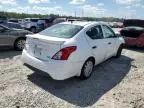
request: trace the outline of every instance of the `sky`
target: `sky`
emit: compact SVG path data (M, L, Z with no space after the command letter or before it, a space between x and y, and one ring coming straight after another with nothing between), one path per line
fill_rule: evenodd
M32 13L41 14L57 14L70 16L95 17L108 17L127 18L133 18L144 19L144 13L143 15L144 9L144 0L0 0L0 11L14 12L21 13L27 13L34 14Z

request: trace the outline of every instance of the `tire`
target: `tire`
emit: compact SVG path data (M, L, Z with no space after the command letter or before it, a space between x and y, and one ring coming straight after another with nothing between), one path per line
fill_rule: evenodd
M120 57L123 49L123 45L119 45L121 46L119 47L117 53L115 57L118 58Z
M16 40L14 44L14 49L18 51L22 51L24 49L25 45L26 39L22 38L20 38Z
M82 68L80 78L81 80L85 80L89 78L91 75L93 71L94 63L92 59L88 59L84 64Z
M30 31L34 33L36 33L36 27L31 27Z

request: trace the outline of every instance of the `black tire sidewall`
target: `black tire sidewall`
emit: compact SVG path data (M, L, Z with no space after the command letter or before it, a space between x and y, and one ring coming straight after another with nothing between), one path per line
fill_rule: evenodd
M90 76L91 78L91 76L93 72L91 72L89 76L87 76L85 75L84 70L85 66L88 61L91 61L93 64L93 68L94 66L94 65L93 61L90 59L88 59L84 64L81 70L80 80L81 78L81 80L85 80L89 78ZM93 71L93 70L92 69L92 71Z
M119 45L121 46L119 47L116 55L117 58L120 57L123 49L123 45Z

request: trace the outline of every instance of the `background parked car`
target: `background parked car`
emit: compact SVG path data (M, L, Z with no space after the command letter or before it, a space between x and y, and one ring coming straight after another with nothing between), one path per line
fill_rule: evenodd
M66 22L67 20L67 18L57 18L53 21L52 25L58 24L59 23Z
M26 30L21 29L17 29L9 28L5 26L0 24L0 46L10 46L14 47L15 50L22 50L24 48L25 44L26 37L24 37L28 34L32 34L32 33Z
M144 20L134 19L127 19L126 21L125 19L123 23L124 27L135 26L140 27L144 27Z
M41 18L28 18L24 19L21 23L21 26L25 29L30 31L34 33L39 32L52 25L53 20L50 18L49 19L45 18L39 19Z
M22 24L21 25L23 28L32 32L35 33L37 32L39 28L38 23L39 19L37 18L25 18Z
M19 21L19 20L15 18L11 18L6 21L11 22L18 23Z
M6 22L7 20L7 18L0 18L0 24Z
M125 44L128 46L133 46L144 47L144 28L140 27L130 26L131 27L126 27L121 30L121 35L125 37L124 40L125 38Z
M44 18L45 22L44 27L46 28L51 26L53 22L56 18L55 17L51 17L49 18Z
M19 23L11 22L5 22L0 24L3 25L9 28L10 28L23 29Z
M39 32L45 29L45 25L46 21L45 19L39 19L37 23L37 32Z
M83 21L85 20L79 19L67 19L67 21Z

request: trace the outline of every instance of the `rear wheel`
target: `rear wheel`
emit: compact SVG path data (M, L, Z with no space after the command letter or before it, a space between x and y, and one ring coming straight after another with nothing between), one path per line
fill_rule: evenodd
M24 49L25 45L26 39L22 38L20 38L16 40L14 46L15 50L20 51L22 51Z
M121 46L119 47L117 53L115 57L118 58L120 57L123 49L123 45L119 45Z
M85 80L89 78L91 75L93 70L94 64L93 60L92 59L88 59L84 64L82 68L80 78L81 80Z

